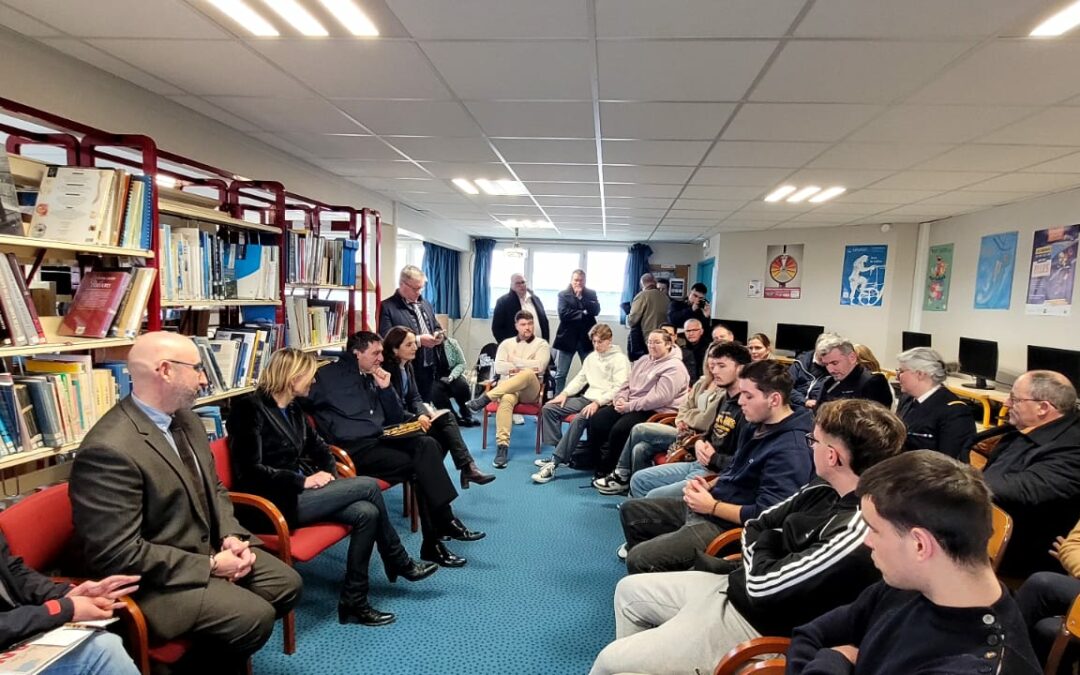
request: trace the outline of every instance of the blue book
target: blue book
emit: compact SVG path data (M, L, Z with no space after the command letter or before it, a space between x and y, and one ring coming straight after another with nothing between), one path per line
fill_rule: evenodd
M151 177L146 175L133 178L133 180L141 180L146 184L143 193L144 202L143 207L140 237L140 248L149 250L151 247L151 240L153 223L152 214L152 206L153 202L152 187L153 183Z
M207 430L208 440L212 441L225 436L225 431L220 406L202 406L193 409L194 413L204 420L204 425L206 424L205 420L209 420L214 430L210 431L209 424Z
M94 364L96 367L109 369L117 383L118 395L118 400L127 397L131 392L131 380L127 362L121 361L107 361Z
M263 245L256 243L248 243L242 252L242 255L237 257L235 263L235 273L238 299L260 299L263 285L261 269L263 255L262 251Z

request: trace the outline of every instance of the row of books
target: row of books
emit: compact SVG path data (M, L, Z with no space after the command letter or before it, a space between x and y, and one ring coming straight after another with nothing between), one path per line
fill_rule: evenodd
M198 350L207 375L208 386L202 395L212 395L256 384L272 353L283 345L284 328L279 324L258 324L251 323L236 327L218 327L212 338L198 337L193 338Z
M74 297L57 330L59 335L93 338L103 338L107 336L133 338L140 332L157 269L144 267L127 269L95 269L82 277Z
M162 272L162 299L166 301L249 299L262 299L275 300L279 297L280 247L276 244L262 242L263 235L231 230L223 227L211 232L163 215L159 233L161 256L159 263Z
M347 339L347 303L343 301L322 300L309 298L302 296L288 296L285 303L287 335L287 346L297 348L316 346Z
M0 344L22 346L40 344L46 342L46 337L36 308L24 278L22 268L13 253L0 256Z
M287 243L287 279L289 283L351 286L356 284L356 255L360 243L353 239L330 239L289 232Z
M120 169L65 166L49 166L40 185L30 225L30 237L94 245L105 245L144 249L151 247L152 216L151 178L147 176L134 176Z

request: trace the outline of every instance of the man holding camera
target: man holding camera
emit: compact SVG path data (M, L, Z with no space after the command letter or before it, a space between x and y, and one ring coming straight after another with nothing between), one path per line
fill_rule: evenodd
M406 265L400 272L398 290L382 302L379 318L378 331L383 338L395 326L405 326L415 333L420 344L420 350L413 364L420 396L425 401L431 401L431 389L438 376L449 372L449 366L445 351L441 348L446 336L437 321L432 305L421 296L427 279L424 273L415 265Z
M667 314L668 322L676 326L684 326L688 320L693 319L700 321L702 326L711 326L709 302L705 299L709 289L702 283L698 282L693 285L686 300L674 299L670 301Z

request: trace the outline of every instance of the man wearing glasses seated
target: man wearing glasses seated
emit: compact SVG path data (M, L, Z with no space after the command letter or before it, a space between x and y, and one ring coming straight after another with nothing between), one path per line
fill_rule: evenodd
M1080 514L1080 420L1076 412L1077 392L1067 378L1053 371L1037 370L1024 373L1014 382L1008 400L1010 429L1000 438L983 470L985 479L993 494L994 502L1012 516L1014 523L1013 535L1000 569L1001 574L1012 577L1025 577L1036 571L1052 569L1058 564L1048 553L1057 536L1070 530Z

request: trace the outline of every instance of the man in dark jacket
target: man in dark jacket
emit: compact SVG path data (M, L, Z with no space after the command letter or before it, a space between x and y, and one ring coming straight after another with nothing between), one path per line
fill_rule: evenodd
M789 367L789 374L792 378L793 384L791 399L793 405L805 406L807 396L814 387L818 380L828 375L827 371L818 359L816 347L814 349L798 354ZM816 344L836 334L824 333L816 339Z
M777 504L746 523L742 533L743 556L740 564L712 557L699 559L698 571L630 575L620 581L615 592L616 640L601 652L592 673L648 672L709 672L724 654L740 642L764 635L788 636L799 625L856 598L863 589L880 579L866 548L861 545L868 531L861 515L855 489L861 472L901 451L905 435L903 424L890 412L865 400L844 400L827 404L817 413L814 432L806 439L812 446L817 477L789 499Z
M600 312L600 305L595 291L585 287L586 276L583 270L578 269L572 273L570 286L558 294L558 311L559 323L553 345L556 367L556 382L555 393L563 391L575 353L583 363L585 358L593 349L589 331L597 323L596 318Z
M689 319L697 319L704 326L710 324L710 305L706 298L708 290L705 284L698 282L693 285L686 299L672 299L669 304L667 312L667 321L676 326L683 326Z
M873 373L858 363L854 346L850 341L838 336L831 336L818 341L816 348L817 356L829 375L820 379L807 396L806 407L811 409L828 401L846 398L864 398L876 401L887 407L891 407L893 398L891 388L883 375L879 373Z
M445 338L431 304L421 296L427 279L420 269L409 264L400 271L398 291L382 302L378 325L379 336L385 337L392 327L400 325L408 327L417 337L421 347L414 363L419 394L424 401L430 401L432 384L442 375L449 372L449 366L442 344Z
M492 332L496 342L500 344L507 339L517 337L517 330L515 324L515 318L520 311L529 311L533 316L540 330L540 337L549 342L549 323L542 301L527 287L527 281L522 274L513 274L511 278L510 291L497 300L492 319Z
M0 534L0 650L5 650L38 634L58 628L69 622L108 619L125 604L117 598L137 590L138 576L111 576L99 581L87 581L77 585L58 583L26 566L21 559L12 555L5 538ZM98 675L136 675L140 672L126 652L119 635L96 630L84 641L53 664L46 672L52 672L53 667L64 672Z
M687 320L683 325L684 344L681 348L683 356L683 361L690 376L690 383L694 383L704 375L704 360L710 344L706 338L702 322L695 318Z
M1058 563L1046 553L1057 537L1070 531L1080 513L1080 419L1075 410L1077 397L1074 387L1064 375L1049 371L1030 371L1017 378L1007 401L1011 430L1005 433L994 448L983 471L984 477L993 494L994 502L1014 518L1014 531L1000 568L1002 575L1023 578L1037 571L1055 569Z
M965 462L976 435L976 426L968 404L943 386L947 375L943 361L938 353L927 347L917 347L901 353L898 357L897 377L903 394L896 411L904 422L908 432L907 449L926 449L937 450Z
M740 404L747 424L740 429L735 454L729 466L711 483L697 475L687 480L683 498L631 499L623 504L620 513L628 551L627 566L629 573L687 570L715 536L758 516L765 509L791 496L811 479L815 467L804 436L813 429L813 416L804 409L791 410L788 399L791 383L786 367L774 361L760 361L743 366L739 376Z

